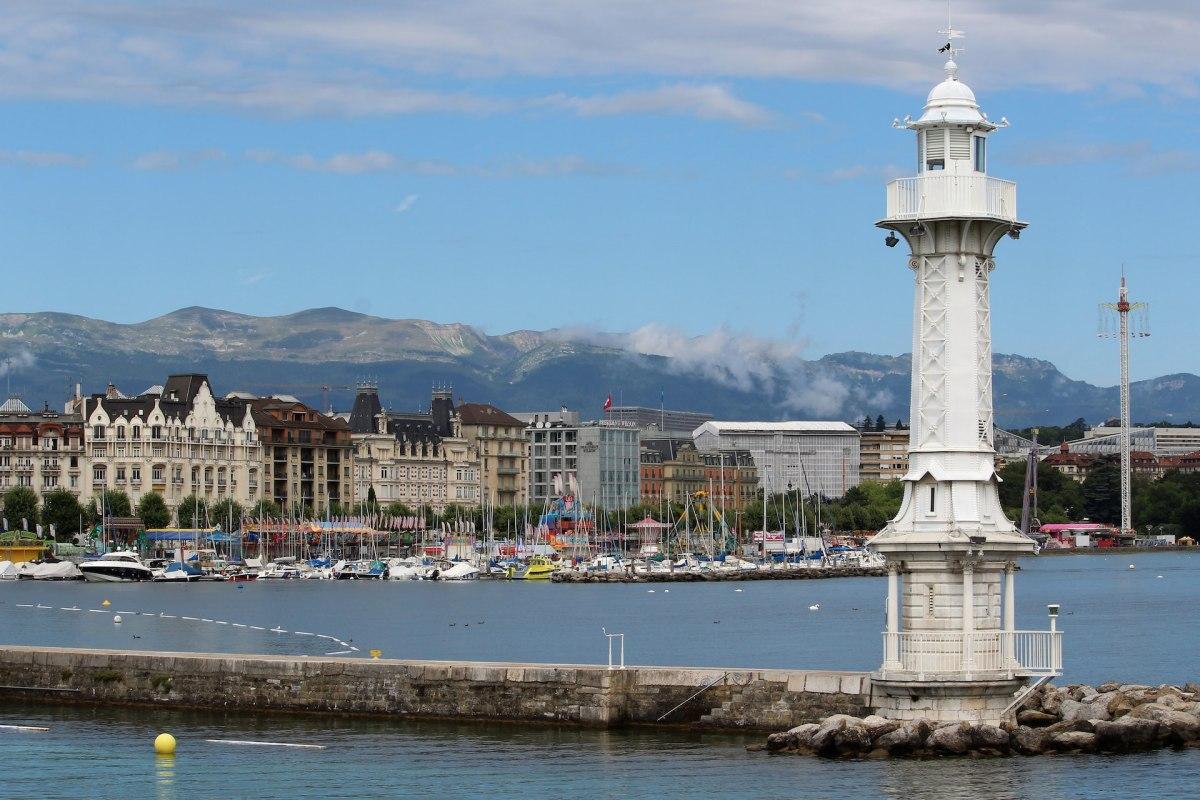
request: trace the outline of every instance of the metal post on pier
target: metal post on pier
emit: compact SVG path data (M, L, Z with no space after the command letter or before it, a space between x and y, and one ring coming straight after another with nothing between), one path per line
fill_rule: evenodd
M611 633L607 632L606 628L602 627L602 632L606 637L608 641L608 669L611 670L615 668L625 669L624 643L625 633ZM620 639L619 646L619 666L614 668L613 657L613 640L618 638Z

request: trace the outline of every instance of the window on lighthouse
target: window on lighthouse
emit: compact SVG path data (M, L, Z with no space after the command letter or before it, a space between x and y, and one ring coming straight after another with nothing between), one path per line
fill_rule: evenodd
M986 139L982 136L974 136L974 168L976 172L982 173L986 172Z
M924 168L928 171L939 171L945 169L945 158L946 154L945 131L941 129L930 129L922 132L922 136L924 140Z

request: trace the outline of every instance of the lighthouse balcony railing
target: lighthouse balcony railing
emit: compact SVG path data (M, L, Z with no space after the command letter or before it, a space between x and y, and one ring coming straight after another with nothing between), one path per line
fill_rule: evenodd
M933 676L952 674L971 676L981 673L1029 676L1060 675L1062 671L1062 652L1061 631L1013 631L993 630L965 634L960 631L907 631L884 634L884 673L897 672L916 675L918 679Z
M977 174L960 175L945 173L936 173L892 180L887 186L887 219L912 220L943 217L985 217L1016 221L1017 213L1016 186L1014 182Z

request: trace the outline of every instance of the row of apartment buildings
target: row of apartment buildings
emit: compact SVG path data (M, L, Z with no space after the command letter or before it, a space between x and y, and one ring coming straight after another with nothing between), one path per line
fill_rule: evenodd
M130 397L110 384L104 393L74 396L60 413L47 407L35 412L15 397L0 406L0 490L20 484L43 492L65 487L87 504L105 490L124 490L135 503L148 492L158 492L173 510L190 495L212 502L230 498L248 507L267 499L283 509L305 509L319 515L335 504L348 509L372 496L381 504L399 503L441 511L449 505L542 505L563 493L605 508L684 501L702 492L727 511L744 508L763 492L802 491L836 498L861 481L902 478L907 468L907 430L860 431L843 422L721 422L698 412L630 407L609 408L600 420L584 421L576 411L508 413L490 404L455 402L449 388L435 387L425 412L387 411L374 384L360 384L351 411L327 415L286 394L264 397L240 391L217 395L205 374L182 374Z

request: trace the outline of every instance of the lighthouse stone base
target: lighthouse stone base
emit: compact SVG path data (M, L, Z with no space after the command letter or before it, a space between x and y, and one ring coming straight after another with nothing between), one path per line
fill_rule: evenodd
M871 676L872 702L879 716L895 720L925 719L936 722L979 722L1000 726L1006 709L1012 704L1016 694L1028 681L1023 677L1002 677L992 680L909 680L888 676L884 673L876 672Z

